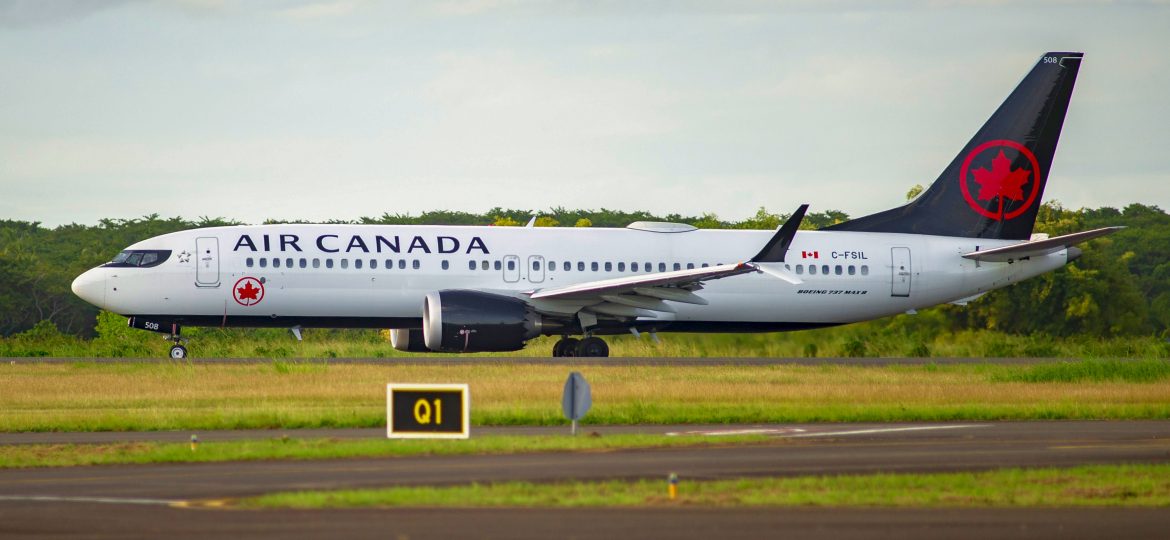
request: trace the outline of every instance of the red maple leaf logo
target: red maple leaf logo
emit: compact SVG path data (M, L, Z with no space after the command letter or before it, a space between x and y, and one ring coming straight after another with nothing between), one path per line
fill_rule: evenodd
M252 283L250 281L245 284L245 287L237 288L237 292L240 300L256 300L258 294L261 289L253 287Z
M1025 197L1023 187L1028 181L1032 171L1021 168L1011 170L1011 162L1005 156L1002 149L992 161L991 171L985 168L976 169L972 171L975 180L980 186L978 200L992 200L997 196L1001 197L1001 204L1005 198L1021 202Z

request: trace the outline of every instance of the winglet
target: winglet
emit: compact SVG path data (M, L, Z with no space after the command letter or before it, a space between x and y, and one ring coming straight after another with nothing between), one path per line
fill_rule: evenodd
M803 203L777 231L774 235L756 256L752 258L750 262L784 262L786 254L802 222L809 205Z

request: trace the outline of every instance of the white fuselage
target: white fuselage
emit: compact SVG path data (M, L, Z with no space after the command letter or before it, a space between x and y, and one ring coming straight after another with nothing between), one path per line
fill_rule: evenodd
M196 229L159 236L131 245L128 250L170 250L168 260L151 268L97 267L79 277L73 290L94 305L125 315L182 317L212 325L210 318L282 321L309 326L419 327L424 295L438 290L472 289L516 296L538 290L631 275L746 261L770 239L772 231L708 230L657 232L637 229L355 225L263 225ZM801 231L788 251L784 266L804 283L793 284L759 272L705 282L700 294L709 304L672 303L675 313L655 313L654 322L838 324L861 321L968 298L1057 268L1067 263L1066 251L1009 263L975 262L960 255L1019 242L902 234L822 231ZM256 281L263 285L262 295L250 290L242 298L238 289Z

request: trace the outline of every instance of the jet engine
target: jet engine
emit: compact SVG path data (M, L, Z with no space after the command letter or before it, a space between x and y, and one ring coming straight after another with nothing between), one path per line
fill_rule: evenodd
M512 351L522 349L526 341L541 334L542 326L541 316L533 311L520 299L472 290L444 290L427 294L424 300L423 313L423 338L427 349L443 352L467 352Z
M393 347L398 350L409 352L430 352L424 343L423 332L421 329L390 329L390 340Z

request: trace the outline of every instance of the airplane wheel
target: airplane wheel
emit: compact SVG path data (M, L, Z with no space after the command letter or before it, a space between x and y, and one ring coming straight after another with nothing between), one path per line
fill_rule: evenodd
M188 353L186 348L181 345L174 345L170 350L170 357L173 359L185 359Z
M577 339L571 338L563 338L555 343L552 351L554 357L571 357L576 356L576 348L579 342Z
M609 348L605 341L597 337L589 337L580 341L576 348L576 356L581 357L609 357Z

